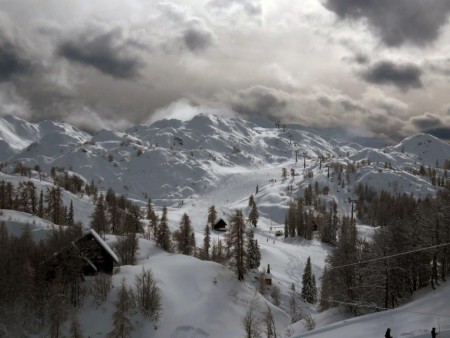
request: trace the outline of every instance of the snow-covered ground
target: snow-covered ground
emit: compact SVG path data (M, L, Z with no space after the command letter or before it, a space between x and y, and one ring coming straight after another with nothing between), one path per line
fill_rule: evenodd
M285 132L265 121L254 123L239 118L225 119L210 115L198 115L190 121L162 120L150 126L138 125L124 132L101 131L92 137L70 126L48 121L35 125L13 117L0 118L1 160L9 159L0 179L16 184L29 178L10 175L17 162L32 167L39 165L48 175L41 181L34 172L32 180L39 191L52 185L48 172L52 166L63 167L80 176L87 182L94 181L104 192L110 187L144 206L147 198L151 198L157 212L167 205L170 229L175 231L184 212L190 216L196 235L197 243L201 243L209 206L215 205L220 215L226 217L236 209L243 209L245 215L249 214L248 197L253 194L261 216L254 234L261 247L263 268L270 264L274 283L280 286L283 298L287 301L291 283L299 290L307 258L311 257L313 271L318 282L323 271L325 258L332 248L317 240L307 241L301 238L275 237L275 230L283 227L289 200L302 194L309 183L319 182L319 188L330 187L326 201L337 201L339 214L349 215L355 186L361 184L395 193L406 192L422 198L437 191L428 178L410 175L409 168L418 169L422 164L434 166L437 161L442 165L444 159L450 159L450 145L428 135L420 134L405 140L397 146L380 149L373 149L330 136L326 137L306 128L293 128ZM409 304L395 310L349 319L335 309L319 314L315 308L305 305L305 311L311 313L316 323L316 332L306 333L302 322L289 326L290 321L286 306L277 309L255 291L250 280L240 284L229 270L217 264L175 254L163 253L151 242L141 239L137 266L123 266L114 277L115 288L104 305L86 304L79 316L86 336L104 336L112 327L112 303L123 277L132 285L135 276L144 267L151 268L162 291L163 314L157 330L137 315L138 325L132 337L165 337L178 338L211 337L242 337L243 333L240 320L252 302L258 302L260 314L270 305L275 315L279 336L344 337L383 337L386 327L391 327L394 337L425 337L432 326L437 326L436 318L412 312L426 312L440 315L441 337L445 337L445 330L450 330L450 286L446 284L434 291L424 292ZM53 225L29 214L4 210L0 217L11 233L17 234L28 224L36 239L42 239ZM88 226L93 209L91 199L64 191L64 204L74 203L75 219ZM349 176L345 186L338 184L338 174L324 165L334 162L344 164L364 161L365 165ZM357 233L370 241L375 228L359 224ZM281 179L282 168L295 169L295 176ZM295 161L295 152L307 155L304 168L302 155ZM213 239L223 237L222 233L212 232ZM393 169L384 169L384 163L390 163ZM321 164L318 156L326 156ZM314 178L305 178L311 172Z

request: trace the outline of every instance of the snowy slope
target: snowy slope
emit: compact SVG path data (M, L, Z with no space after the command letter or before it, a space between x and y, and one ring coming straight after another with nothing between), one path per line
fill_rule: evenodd
M8 164L0 174L0 179L16 184L29 178L10 175L18 162L31 167L38 165L48 174L52 166L67 168L88 182L93 181L104 192L110 187L144 206L147 198L152 198L157 212L167 205L169 225L172 231L176 229L183 214L189 214L196 234L197 243L201 243L209 205L215 205L224 218L237 209L243 209L245 215L249 214L248 197L254 194L260 217L255 233L262 251L262 266L271 265L274 283L280 286L285 302L281 310L275 310L281 336L286 334L285 329L289 323L286 304L291 283L301 288L301 276L310 255L317 282L323 271L325 258L332 248L316 240L310 241L275 236L275 230L282 228L289 201L296 196L303 196L303 190L311 183L318 182L319 189L328 186L329 192L323 199L337 202L339 214L350 215L351 205L347 201L354 196L354 187L358 184L368 185L378 190L386 190L396 194L406 192L422 198L437 191L428 178L412 175L408 169L418 169L422 163L433 165L450 158L450 146L428 135L420 134L407 139L395 147L371 148L309 128L290 126L285 131L264 120L247 121L239 117L224 118L202 113L188 121L162 120L150 125L137 125L123 132L103 130L92 136L68 125L49 121L34 124L12 117L0 118L0 160L8 158ZM143 266L152 268L163 292L164 314L158 330L154 333L152 325L143 324L135 330L136 337L146 336L150 329L155 337L239 337L243 335L240 319L255 296L263 309L266 303L247 283L238 283L231 272L217 264L179 255L164 254L150 242L141 239L138 265L122 267L120 272L113 278L117 287L123 277L131 284ZM88 305L80 315L86 335L103 335L112 328L111 315L116 288L104 306ZM5 220L9 230L17 235L26 224L31 224L33 233L40 239L52 225L28 214L5 211L0 220ZM64 204L74 203L75 218L88 226L93 209L91 199L64 192ZM329 178L326 164L339 163L344 165L362 163L357 172L349 175L345 185L338 183L338 174L331 169ZM340 315L331 312L314 316L318 327L340 320ZM53 185L48 176L41 182L35 174L31 178L39 191ZM371 238L375 229L361 224L358 230L361 237ZM281 168L294 169L296 175L281 179ZM375 325L378 314L354 329L360 335L359 327ZM302 334L302 323L290 327L296 334ZM222 238L224 234L213 232L212 239ZM411 331L413 336L421 333L418 327ZM316 314L314 307L307 307L308 312ZM296 152L307 157L295 159ZM328 334L326 328L315 335ZM338 329L348 322L332 326ZM323 163L319 162L319 156L325 156ZM393 169L384 168L388 162ZM393 332L401 332L399 325Z
M111 314L113 310L112 304L121 281L125 278L127 285L133 286L135 276L145 268L150 268L162 292L162 315L156 331L152 323L138 316L139 323L133 333L133 337L177 338L192 337L211 337L220 338L239 337L243 335L243 330L239 322L253 301L258 307L257 315L262 317L264 311L270 306L273 313L280 336L284 334L284 329L290 322L289 316L266 300L247 284L239 282L233 274L222 266L216 263L202 261L188 256L168 254L157 248L154 244L141 239L140 244L140 253L143 259L135 266L122 266L119 273L113 276L115 288L108 298L107 302L98 307L89 303L79 316L86 336L104 336L112 329Z
M383 337L387 328L391 328L391 334L395 337L403 337L426 338L431 337L430 332L433 327L440 328L440 338L446 338L450 337L450 283L446 282L435 290L422 290L418 295L417 293L411 302L398 308L355 318L343 320L330 325L325 326L314 331L293 335L293 337L332 338L364 337L369 338ZM323 319L328 316L332 316L335 310L331 310L319 315ZM301 322L294 325L299 331L304 330Z

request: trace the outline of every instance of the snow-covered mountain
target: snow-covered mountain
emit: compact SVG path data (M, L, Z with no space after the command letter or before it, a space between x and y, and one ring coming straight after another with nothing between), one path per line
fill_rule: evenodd
M364 139L364 145L357 144L354 139L336 138L338 133L298 126L277 127L270 121L259 119L245 120L240 117L225 118L201 113L188 121L162 120L150 125L139 124L125 131L102 130L92 136L70 125L49 121L33 124L12 116L0 117L0 161L4 163L0 179L16 184L31 179L39 191L53 184L50 174L51 167L65 168L69 173L78 175L86 182L94 182L103 192L110 188L143 205L150 197L158 210L167 205L170 229L175 231L183 213L189 214L199 244L202 239L209 205L215 205L221 215L228 216L234 209L242 209L248 214L248 197L259 189L255 197L260 216L255 235L261 247L263 266L271 265L274 283L280 286L286 304L292 282L301 289L301 278L308 256L312 259L313 272L317 277L322 274L326 256L332 248L317 240L307 241L300 238L279 238L274 234L283 224L289 201L296 196L302 196L307 185L317 182L319 188L329 187L325 200L337 202L340 215L349 215L355 187L360 184L397 194L406 192L418 197L435 194L437 188L428 177L415 174L422 166L434 168L438 162L437 175L444 175L443 165L450 157L450 145L429 135L423 134L414 135L391 147L371 148L369 144L380 144L376 139ZM189 257L161 252L152 242L141 238L137 267L125 266L113 278L118 287L123 277L130 283L143 266L152 268L163 291L164 312L160 328L152 333L154 337L239 337L242 332L240 320L252 301L256 300L263 311L268 303L262 296L256 296L249 284L240 285L223 266ZM81 316L83 327L88 336L109 332L114 293L103 307L88 306ZM12 233L27 224L32 224L32 230L40 239L52 225L32 215L6 210L0 218ZM66 205L73 201L76 219L88 226L93 209L90 198L63 191L63 198ZM280 336L295 336L305 331L301 324L289 326L288 307L273 308ZM356 169L343 184L335 167L341 165L354 165ZM33 170L28 178L12 174L19 163L30 168L40 167L41 175ZM343 318L328 314L316 316L317 325L323 326ZM347 324L340 322L329 330L318 331L316 337L334 332ZM359 233L369 238L375 229L359 224ZM399 325L395 330L399 334L418 333L418 328L409 331ZM144 326L136 330L136 337L144 337L148 328ZM374 323L378 317L373 318L351 323ZM290 176L282 180L282 168L288 169ZM315 314L315 308L304 304L306 311ZM365 337L376 337L375 330Z

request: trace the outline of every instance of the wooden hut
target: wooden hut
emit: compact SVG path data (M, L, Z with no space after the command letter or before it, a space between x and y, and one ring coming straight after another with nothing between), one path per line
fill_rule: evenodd
M99 235L92 228L89 232L60 251L54 254L46 263L46 280L54 280L58 274L61 278L69 280L81 278L86 275L94 275L100 272L112 274L114 265L119 263L118 257Z
M95 230L91 229L88 233L73 243L82 258L86 263L83 268L83 274L94 274L98 272L104 272L102 273L112 274L113 272L114 263L118 264L119 260L117 256L104 240L99 236Z
M219 231L225 232L226 230L227 223L222 219L224 218L220 218L214 223L213 228L214 230Z

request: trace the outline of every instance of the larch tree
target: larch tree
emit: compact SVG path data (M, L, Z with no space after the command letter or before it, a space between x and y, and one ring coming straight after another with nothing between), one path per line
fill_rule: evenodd
M138 307L144 316L152 320L156 323L160 316L162 307L161 302L160 290L157 285L151 270L142 268L142 271L135 277L136 297Z
M125 280L123 280L120 289L118 293L118 300L114 303L115 309L113 316L113 321L114 325L113 330L108 333L107 338L126 338L131 337L131 334L135 326L132 317L132 313L134 306L133 296L130 290L126 289Z
M247 271L246 257L247 253L247 241L245 231L245 223L243 215L242 210L236 210L235 214L231 217L229 230L226 235L228 254L229 252L229 264L231 268L235 273L239 281L240 280L244 280L244 276Z
M261 320L256 316L255 309L255 305L253 302L244 316L241 320L242 325L244 329L246 338L261 338Z

